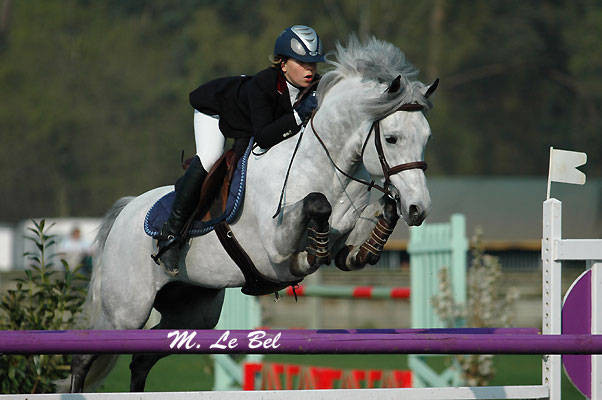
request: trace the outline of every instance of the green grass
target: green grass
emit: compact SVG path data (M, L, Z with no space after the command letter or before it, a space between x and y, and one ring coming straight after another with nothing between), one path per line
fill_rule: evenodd
M180 354L166 357L160 360L151 370L147 379L145 391L153 392L172 391L180 391L211 390L213 385L213 364L209 357L205 355L194 355ZM129 364L131 360L131 356L120 356L116 365L98 391L101 392L125 392L129 391L129 385L130 375Z
M151 371L147 380L146 391L174 391L211 390L213 385L212 366L209 356L203 355L172 355L159 361ZM275 362L309 365L324 366L347 369L353 368L368 369L407 369L407 357L403 355L267 355L265 360ZM495 357L496 376L490 384L494 386L509 385L535 385L541 382L541 356L505 355ZM125 392L129 390L129 368L130 356L121 356L115 368L111 373L99 391L104 392ZM564 375L562 385L562 396L563 400L584 399ZM445 360L439 359L432 361L434 369L444 367Z

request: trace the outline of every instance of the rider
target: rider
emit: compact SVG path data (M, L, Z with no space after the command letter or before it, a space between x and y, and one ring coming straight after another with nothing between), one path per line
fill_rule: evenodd
M158 254L152 257L156 260L164 254L179 251L184 235L183 228L195 209L198 201L202 184L209 171L222 154L226 138L242 138L254 136L258 146L266 149L296 134L306 124L317 105L314 83L319 79L315 63L324 61L321 42L314 29L301 25L295 25L285 29L276 39L272 60L272 66L251 77L243 76L220 78L202 85L190 93L190 103L194 109L194 127L197 152L185 173L176 186L176 193L171 214L163 226L158 242ZM177 266L166 263L167 272L177 274Z

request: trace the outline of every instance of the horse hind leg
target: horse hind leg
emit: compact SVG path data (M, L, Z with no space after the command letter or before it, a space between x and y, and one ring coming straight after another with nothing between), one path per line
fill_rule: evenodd
M135 354L132 356L132 360L129 367L131 373L130 388L130 392L143 392L145 387L147 376L153 366L162 358L166 357L168 354L154 354L147 353L143 354Z
M213 329L218 322L225 295L225 289L209 289L178 282L172 282L163 287L157 294L154 304L155 308L161 313L161 321L151 329ZM131 375L130 386L130 392L143 392L149 372L157 362L169 354L144 353L146 354L133 354L130 366Z
M76 354L72 356L71 365L71 376L70 393L80 393L85 390L90 391L99 386L114 366L118 358L118 355L108 354ZM86 303L86 311L84 321L86 321L84 326L93 329L117 329L110 323L105 309L98 304L94 304ZM94 290L98 291L99 289L94 287L94 282L92 282L90 290ZM86 302L91 302L90 297Z
M99 354L76 354L72 356L71 369L71 378L70 393L79 393L83 392L84 385L85 379L92 364L97 358Z
M72 356L71 369L71 378L70 393L80 393L84 391L92 391L101 384L114 366L118 358L118 355L110 354L77 354ZM126 325L121 322L112 322L107 313L110 311L105 307L100 307L100 313L95 315L93 319L94 322L89 326L93 329L136 329L141 328L150 313L152 306L152 300L147 304L143 304L137 313L133 311L129 312L130 319L127 321L130 325ZM139 318L132 318L136 314ZM144 311L148 308L148 312Z
M108 354L78 354L72 356L71 369L71 378L70 393L80 393L84 391L91 391L103 382L117 361L118 355ZM94 322L90 325L92 329L136 329L141 328L150 313L152 306L152 300L146 304L139 304L140 308L136 312L132 311L129 313L130 319L126 321L108 322L112 320L109 318L107 308L101 307L100 313L93 318ZM133 315L139 316L135 319ZM120 302L125 304L125 300ZM127 321L127 325L122 322Z
M84 389L87 391L94 391L102 382L115 365L118 359L118 355L94 354L77 354L72 356L71 370L70 393L81 393Z
M324 194L317 192L312 192L305 197L303 201L303 213L307 222L307 242L306 251L301 252L294 256L291 266L291 271L294 275L302 277L315 271L322 265L327 265L330 263L329 240L330 226L328 221L332 212L332 207Z

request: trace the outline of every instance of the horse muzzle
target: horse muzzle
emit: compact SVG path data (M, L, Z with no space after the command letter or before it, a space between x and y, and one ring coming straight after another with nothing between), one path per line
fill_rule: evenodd
M420 226L424 221L430 210L431 203L428 191L415 193L405 197L401 197L397 188L393 186L392 190L395 195L395 202L397 206L397 214L404 219L408 226Z
M406 222L410 226L420 226L426 217L426 210L419 205L413 204L409 206Z

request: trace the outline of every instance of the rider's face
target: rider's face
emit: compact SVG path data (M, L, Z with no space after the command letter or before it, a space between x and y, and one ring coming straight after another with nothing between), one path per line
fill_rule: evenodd
M289 58L287 61L282 63L281 67L286 79L294 85L300 87L306 87L310 86L315 76L317 67L316 68L316 63L308 63L297 60L293 58Z

